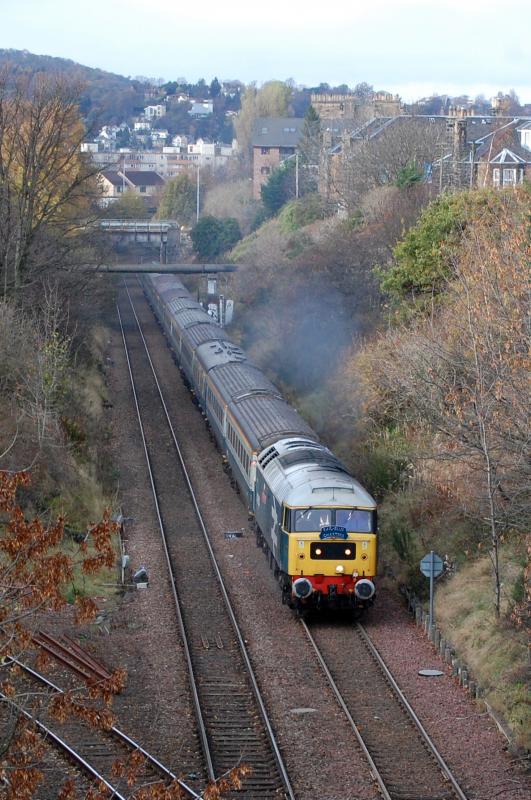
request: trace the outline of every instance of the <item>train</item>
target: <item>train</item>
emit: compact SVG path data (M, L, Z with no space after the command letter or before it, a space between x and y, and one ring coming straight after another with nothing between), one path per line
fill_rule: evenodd
M283 602L301 614L319 609L343 609L358 613L373 604L376 595L375 580L377 565L377 508L375 500L348 471L260 369L191 295L175 275L145 274L142 278L144 292L174 352L176 360L203 413L244 500L254 525L258 545L264 549L281 589Z

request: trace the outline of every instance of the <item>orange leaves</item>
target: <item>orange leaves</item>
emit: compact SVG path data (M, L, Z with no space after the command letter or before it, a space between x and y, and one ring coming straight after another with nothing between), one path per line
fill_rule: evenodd
M244 779L252 772L251 768L244 764L235 767L218 781L210 783L203 792L203 796L204 800L221 800L224 794L234 790L239 790L242 788Z
M136 749L129 757L127 762L120 761L116 761L113 766L112 771L113 776L124 778L128 786L130 787L134 786L145 765L145 758L141 752Z
M76 610L75 619L76 623L79 624L90 622L95 619L98 609L96 602L92 598L77 596L75 599Z
M76 792L75 783L73 779L68 779L63 785L60 790L58 794L57 800L76 800L77 793Z
M22 509L17 503L17 488L29 486L28 474L10 474L0 472L0 627L0 657L21 657L34 647L32 638L35 615L59 610L66 605L66 592L75 580L75 568L81 567L85 573L93 573L103 566L114 566L115 560L112 537L116 529L107 512L101 522L90 527L85 551L73 556L63 548L64 522L62 518L46 526L39 518L27 520ZM108 731L114 724L114 717L110 709L112 695L124 688L125 670L116 670L108 680L77 689L75 693L55 694L50 701L49 714L62 723L73 716L95 727ZM34 764L41 754L42 741L31 726L20 726L9 745L3 765L6 782L0 791L1 800L29 800L35 795L41 776ZM95 600L77 595L76 600L77 622L92 621L97 611ZM1 689L6 697L16 699L18 677L14 668L10 668L8 677L5 673ZM92 788L82 799L100 800L109 794L103 785ZM75 794L72 782L66 782L60 792L60 800L73 800ZM37 664L42 668L46 659L40 656Z
M50 716L54 717L59 722L63 723L71 717L75 717L89 724L90 726L104 730L110 730L113 726L115 722L115 717L108 708L99 708L95 706L86 705L82 700L77 699L72 692L56 693L51 700L48 709Z
M82 570L86 574L92 574L104 567L112 567L115 563L116 559L116 555L112 545L112 534L117 532L118 528L117 524L111 521L110 516L110 511L107 509L104 513L102 521L90 528L87 541L93 544L96 555L92 556L86 556L83 560Z
M25 473L15 473L13 474L2 472L0 481L0 511L9 512L11 511L15 503L15 494L18 486L27 486L29 483L29 476Z

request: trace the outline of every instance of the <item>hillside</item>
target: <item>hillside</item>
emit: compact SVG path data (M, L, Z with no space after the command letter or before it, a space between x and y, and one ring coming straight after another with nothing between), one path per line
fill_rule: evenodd
M114 123L118 124L139 111L145 106L143 85L129 78L102 70L88 67L68 59L34 54L24 50L0 49L0 70L9 65L16 74L61 74L84 85L81 95L80 109L88 128L95 124L101 125Z

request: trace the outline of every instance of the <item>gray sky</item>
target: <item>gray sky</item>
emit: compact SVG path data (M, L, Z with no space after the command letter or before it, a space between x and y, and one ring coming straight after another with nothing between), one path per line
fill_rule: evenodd
M330 4L308 0L271 0L259 3L252 0L204 0L194 3L171 0L92 0L80 4L69 0L0 0L0 46L73 59L84 64L131 76L141 75L171 79L184 76L193 81L200 77L237 78L245 82L293 78L296 82L311 86L323 82L354 85L364 80L378 88L399 93L406 102L434 92L492 96L496 91L514 88L522 101L531 102L531 3L526 0L397 0L337 0Z

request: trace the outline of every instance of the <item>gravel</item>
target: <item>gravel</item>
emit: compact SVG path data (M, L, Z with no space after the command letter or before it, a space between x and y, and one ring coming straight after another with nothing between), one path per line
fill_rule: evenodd
M170 384L169 408L190 469L195 490L248 647L298 800L371 800L379 795L367 765L311 651L300 624L281 602L281 593L261 551L257 549L244 506L232 486L199 411L194 405L150 312L141 311L148 325L147 338L164 384ZM114 459L120 471L119 499L125 516L134 520L126 524L127 548L134 569L144 564L151 574L148 590L127 592L123 600L108 611L109 634L95 637L91 646L110 666L125 665L129 675L127 690L114 702L119 726L182 776L201 771L181 643L174 617L157 526L152 507L117 320L108 321L113 329L109 349L109 386L114 408L109 409ZM368 632L427 729L472 800L523 800L531 797L525 776L506 751L506 742L490 718L453 679L448 668L415 624L398 598L382 590L366 620ZM436 678L419 677L419 668L438 667L445 674ZM242 538L225 539L224 532L244 529Z

